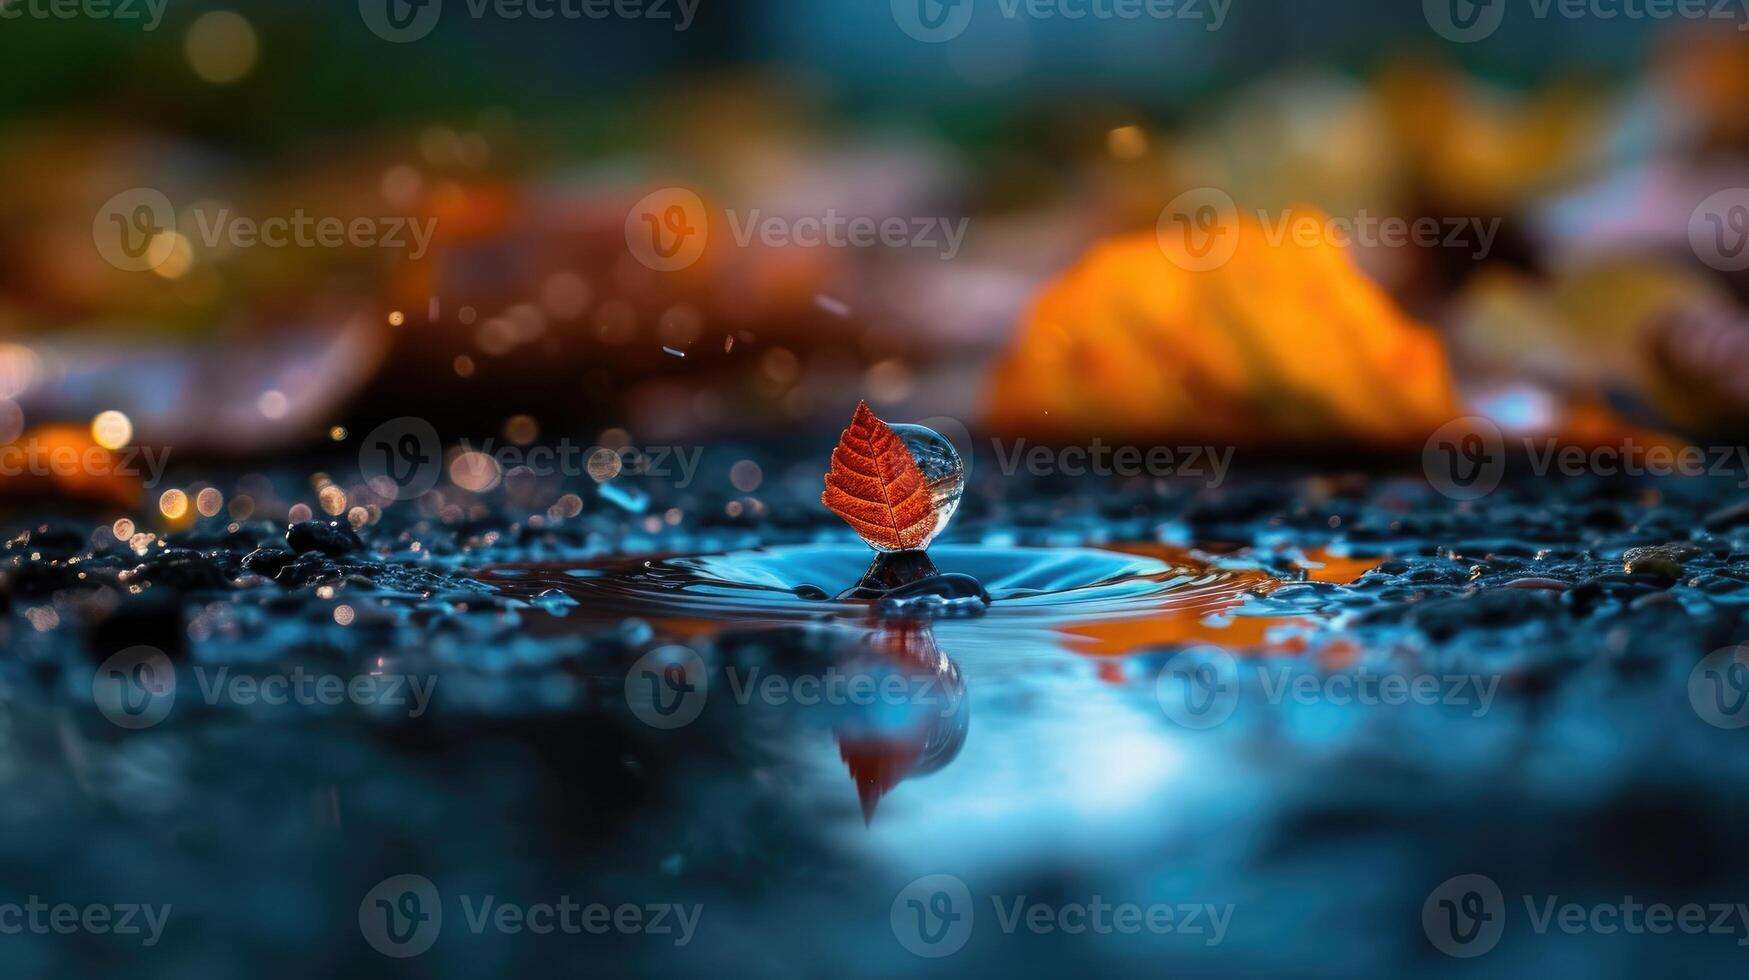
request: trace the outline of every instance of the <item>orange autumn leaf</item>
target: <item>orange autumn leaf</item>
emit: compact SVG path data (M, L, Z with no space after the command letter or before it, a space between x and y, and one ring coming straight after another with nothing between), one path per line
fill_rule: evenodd
M1301 207L1268 224L1247 213L1224 214L1207 234L1231 237L1232 257L1207 270L1184 236L1138 233L1105 240L1042 291L994 373L987 397L989 421L998 432L1078 439L1096 435L1191 438L1243 444L1332 444L1389 447L1417 445L1443 423L1463 414L1443 348L1433 330L1408 318L1330 235L1297 233L1295 229L1328 227L1324 214Z
M864 402L860 402L851 422L834 450L821 502L846 522L874 548L889 551L913 550L923 545L934 531L936 518L924 475L901 440L886 423L876 417Z
M1549 189L1581 177L1603 138L1605 117L1594 89L1576 82L1560 82L1518 95L1504 95L1439 64L1406 60L1390 67L1378 78L1379 103L1396 134L1412 170L1434 199L1458 213L1478 214L1501 213L1519 209Z

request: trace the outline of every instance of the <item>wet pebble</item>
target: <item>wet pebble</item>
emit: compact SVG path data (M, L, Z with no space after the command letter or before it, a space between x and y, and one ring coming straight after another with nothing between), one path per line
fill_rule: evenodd
M1436 641L1448 640L1470 630L1508 627L1549 617L1557 600L1542 590L1488 590L1466 597L1428 600L1415 604L1408 618L1410 623L1420 628Z
M289 551L277 548L257 548L242 559L242 568L271 579L276 577L281 569L295 560L296 555Z
M310 521L288 525L285 536L287 544L295 551L301 553L317 552L336 557L363 550L365 546L355 531L347 523L336 521Z
M1556 592L1566 592L1570 587L1569 583L1550 578L1525 577L1513 579L1504 583L1501 587L1507 588L1541 590Z
M1623 570L1631 574L1642 574L1673 580L1681 576L1686 562L1700 554L1702 549L1686 543L1673 543L1651 547L1630 548L1623 556Z
M980 613L989 606L991 600L983 586L972 576L956 573L948 573L925 578L891 590L879 599L878 606L883 613L898 614L917 612L959 614Z
M1732 601L1749 601L1749 583L1732 576L1717 574L1696 575L1687 583L1689 587L1722 599Z
M176 548L164 550L150 556L133 570L132 576L156 585L183 591L227 590L232 585L230 577L218 562L193 550Z
M84 533L74 528L59 524L48 524L20 534L9 543L8 549L32 554L48 560L60 560L72 557L84 551L90 546Z

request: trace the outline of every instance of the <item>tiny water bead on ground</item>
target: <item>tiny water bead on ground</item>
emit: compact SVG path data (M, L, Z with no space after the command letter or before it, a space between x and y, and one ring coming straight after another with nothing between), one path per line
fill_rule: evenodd
M684 948L623 937L539 945L451 928L420 966L458 974L462 964L676 973L756 961L760 971L878 975L932 970L895 940L887 911L910 881L953 875L981 899L974 938L943 970L1063 970L1088 951L1010 938L991 920L989 895L1098 894L1111 901L1231 903L1236 911L1220 946L1165 933L1118 937L1094 950L1116 967L1279 971L1328 955L1405 972L1428 962L1418 914L1431 889L1457 873L1488 873L1514 894L1580 894L1600 883L1643 900L1695 900L1685 868L1704 868L1721 895L1749 888L1749 864L1732 838L1749 771L1726 710L1702 714L1689 689L1709 652L1749 637L1749 512L1731 486L1532 483L1460 506L1409 480L1333 478L1231 484L1216 491L1097 482L968 488L953 526L926 554L878 557L816 505L818 485L762 487L765 519L721 517L725 500L651 500L685 516L652 524L594 496L574 517L531 525L503 497L447 522L395 507L351 537L322 526L202 523L143 547L93 542L91 528L35 519L0 553L0 781L1 865L12 878L170 902L210 936L240 936L307 969L345 970L360 897L392 874L422 873L448 892L705 903L699 934ZM124 730L91 703L93 671L135 643L162 648L178 679L174 707L156 725ZM241 675L435 680L426 711L392 704L250 703L214 678ZM1216 716L1186 716L1172 666L1187 654L1221 683ZM1506 973L1561 958L1526 935L1489 955ZM1390 677L1439 681L1435 703L1364 696ZM1671 936L1686 964L1732 965L1736 945ZM813 924L778 944L748 932L773 917ZM308 942L258 928L265 910L298 919ZM198 945L171 923L162 951L175 963ZM652 691L687 717L639 714ZM858 678L898 696L858 700ZM1283 946L1283 921L1315 937Z

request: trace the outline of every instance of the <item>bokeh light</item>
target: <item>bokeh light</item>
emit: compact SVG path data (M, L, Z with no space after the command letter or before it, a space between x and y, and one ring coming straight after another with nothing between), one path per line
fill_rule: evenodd
M91 436L97 444L106 449L114 450L119 449L131 443L133 436L133 424L126 414L115 410L107 410L96 415L91 424Z
M164 517L172 521L181 521L189 512L189 503L186 493L182 490L173 488L163 492L159 499L159 510Z
M253 25L243 16L234 12L221 10L204 13L191 24L185 37L185 49L190 69L202 80L221 85L233 83L247 76L256 66L259 42Z

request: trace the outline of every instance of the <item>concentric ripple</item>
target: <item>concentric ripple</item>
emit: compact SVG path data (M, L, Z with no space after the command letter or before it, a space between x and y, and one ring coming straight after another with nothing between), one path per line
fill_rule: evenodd
M556 589L576 599L585 612L591 608L699 618L815 618L823 614L861 614L869 608L868 602L814 597L840 595L860 580L874 557L865 547L832 545L794 545L703 555L616 561L579 569L548 566L486 572L481 578L503 591L528 597ZM992 599L989 616L1090 620L1133 617L1155 610L1186 611L1230 607L1256 580L1187 559L1170 561L1154 557L1092 548L1032 548L989 546L942 546L928 552L940 572L968 574L982 583Z

